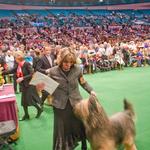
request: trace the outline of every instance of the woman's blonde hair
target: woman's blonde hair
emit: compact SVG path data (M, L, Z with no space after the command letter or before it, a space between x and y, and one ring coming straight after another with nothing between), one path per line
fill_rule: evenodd
M15 51L14 55L15 57L19 56L23 58L25 57L25 55L23 51L19 50L17 51Z
M77 57L75 51L74 51L67 47L64 47L66 48L61 49L57 57L57 63L60 67L61 66L63 62L68 61L70 61L74 64L76 64Z

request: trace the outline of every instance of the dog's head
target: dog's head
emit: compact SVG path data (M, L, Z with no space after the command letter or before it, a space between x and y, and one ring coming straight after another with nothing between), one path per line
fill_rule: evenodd
M81 119L85 125L92 129L93 128L97 129L99 125L100 126L102 127L105 122L108 121L107 115L105 113L102 107L99 103L96 97L92 95L91 95L88 100L83 100L76 104L75 109L74 107L74 111L77 117Z
M88 108L90 113L99 113L100 109L101 111L101 106L98 101L97 97L93 95L92 94L89 98L88 103Z
M74 108L74 112L77 117L83 121L84 120L86 120L89 115L88 103L88 99L84 99L86 100L81 100L80 102L76 104Z
M74 110L74 111L76 115L77 116L82 120L86 120L89 116L89 114L95 112L95 111L98 112L97 104L96 99L96 97L92 96L90 96L89 99L82 100L78 103L75 105Z

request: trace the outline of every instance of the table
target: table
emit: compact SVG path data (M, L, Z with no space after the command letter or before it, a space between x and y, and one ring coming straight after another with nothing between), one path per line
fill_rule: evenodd
M17 136L19 136L19 128L18 119L17 112L16 97L14 93L13 85L11 84L4 84L3 89L4 90L0 90L0 122L3 121L14 120L17 130Z

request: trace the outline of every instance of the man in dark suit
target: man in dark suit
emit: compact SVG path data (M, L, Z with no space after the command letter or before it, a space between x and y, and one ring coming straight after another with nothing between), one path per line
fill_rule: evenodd
M46 72L46 70L54 66L54 55L50 52L52 52L52 46L50 45L45 45L44 49L43 50L43 55L39 60L37 63L36 71L38 71L44 74L48 74ZM42 93L42 104L43 106L44 102L49 94L48 92L44 91Z
M44 74L46 74L46 70L54 66L54 57L51 53L51 49L53 48L49 45L48 45L44 47L43 51L43 55L40 59L37 64L36 70Z

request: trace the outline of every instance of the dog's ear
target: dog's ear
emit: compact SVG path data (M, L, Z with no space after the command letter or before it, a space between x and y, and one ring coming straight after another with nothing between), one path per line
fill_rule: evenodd
M98 112L97 104L98 100L97 100L96 96L92 95L90 95L89 100L89 109L91 112L96 111Z

